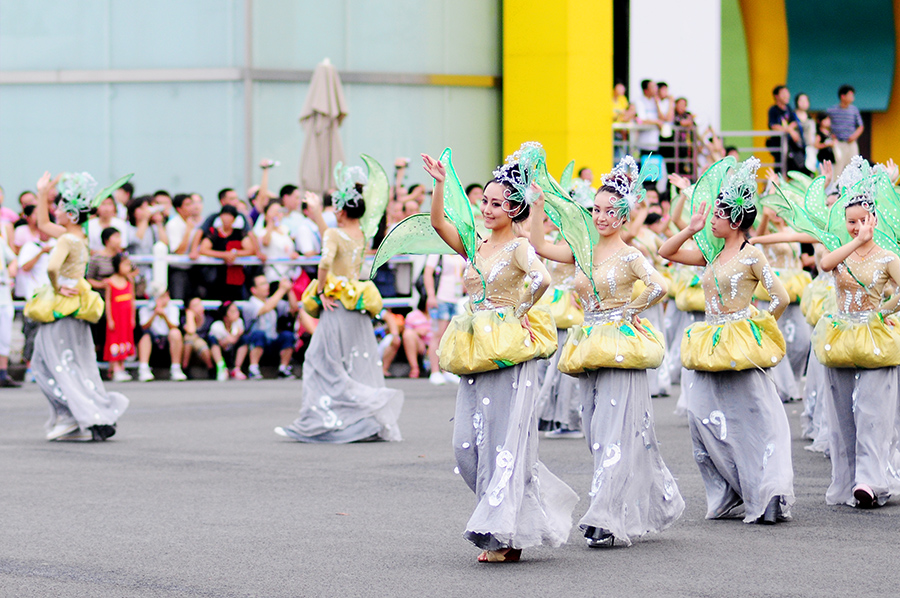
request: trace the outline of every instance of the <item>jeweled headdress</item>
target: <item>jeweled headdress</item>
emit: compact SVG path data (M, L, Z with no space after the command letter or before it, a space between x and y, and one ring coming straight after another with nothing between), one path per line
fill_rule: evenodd
M61 200L61 207L69 216L73 222L85 224L91 211L95 209L117 189L130 180L133 174L126 175L118 180L95 195L97 183L93 177L87 172L80 173L63 173L58 186Z
M539 142L526 142L521 145L519 150L507 157L505 163L497 168L492 173L494 180L503 184L506 188L503 195L505 199L517 203L523 203L530 206L536 197L532 195L530 188L538 164L546 160L546 153ZM513 208L514 211L520 208Z
M845 207L852 205L861 205L868 211L874 213L875 209L876 181L876 172L862 156L856 155L840 174L836 182L839 195L839 202Z
M755 200L758 189L756 174L760 166L760 160L754 156L746 160L728 174L722 186L714 208L718 210L723 210L725 217L735 224L742 222L746 213L756 209Z
M643 185L645 181L652 178L658 178L659 174L658 166L646 158L639 172L636 162L632 156L626 155L609 173L602 175L601 180L602 186L613 188L620 197L615 198L610 202L618 219L626 219L630 214L644 198L647 192Z
M368 182L368 178L364 170L358 166L351 166L345 167L340 161L336 166L334 172L334 178L338 189L332 195L332 199L335 210L341 211L348 207L353 208L359 206L359 201L363 199L362 195L356 188L357 184L364 185Z

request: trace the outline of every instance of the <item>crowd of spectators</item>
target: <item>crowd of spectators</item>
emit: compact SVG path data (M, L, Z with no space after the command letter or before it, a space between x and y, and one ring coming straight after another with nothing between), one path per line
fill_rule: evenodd
M107 364L110 379L120 381L136 379L144 381L154 380L154 369L168 367L168 380L182 381L204 369L217 380L262 378L261 365L277 365L277 376L290 379L317 322L300 309L298 299L316 273L316 266L291 264L297 257L317 257L321 249L320 226L337 226L329 192L322 197L302 193L296 185L285 185L276 193L271 192L268 182L272 160L262 160L260 184L249 188L246 201L231 187L218 192L218 208L204 215L201 195L163 191L138 196L130 182L102 202L86 227L91 257L85 278L107 302L105 317L92 327L98 359ZM28 300L39 286L49 283L46 261L55 241L38 231L35 215L36 196L27 190L19 195L17 209L4 205L0 188L0 332L0 385L17 385L7 374L10 332L14 318L13 299ZM431 319L426 312L401 308L382 312L380 324L385 371L390 375L394 358L405 345L410 375L418 377L420 360L429 360ZM386 212L372 247L376 247L399 221L428 207L429 194L422 184L404 185L410 161L397 159ZM23 362L29 366L37 324L19 315L24 337ZM169 254L167 285L153 279L152 256L162 249ZM381 268L375 281L384 297L397 296L392 267ZM472 184L467 190L477 213L482 185ZM448 271L453 259L445 256L437 272ZM217 258L203 264L201 257ZM240 257L256 258L238 263ZM33 380L29 369L25 380Z

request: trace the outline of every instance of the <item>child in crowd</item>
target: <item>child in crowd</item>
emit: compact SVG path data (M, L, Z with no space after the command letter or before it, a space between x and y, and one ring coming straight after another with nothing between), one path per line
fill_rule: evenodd
M184 346L182 360L182 366L183 370L188 368L192 355L196 355L209 371L213 368L213 362L209 339L209 333L212 323L212 318L207 316L202 301L199 297L193 297L188 302L185 310L184 337ZM225 372L227 377L227 372L222 363L221 372ZM217 367L217 380L219 372Z
M114 273L108 278L105 293L106 329L104 358L109 364L110 380L117 382L131 381L132 377L125 371L124 363L127 357L135 355L134 332L136 324L136 316L133 277L133 267L127 254L119 252L112 259L112 266Z
M233 364L243 362L246 356L248 348L242 341L244 326L240 310L236 304L230 301L224 301L219 310L219 319L214 322L210 328L209 335L209 340L212 345L211 351L216 362L217 374L217 380L224 381L229 378L225 357ZM231 372L231 378L245 381L246 377L236 366Z
M404 351L410 366L409 378L420 378L419 357L425 355L432 339L431 324L429 316L419 309L415 309L405 317L402 339Z
M139 312L139 319L143 333L138 345L138 354L139 364L138 377L141 382L151 381L155 378L150 369L149 362L153 348L163 351L168 348L171 360L170 373L170 380L177 381L188 380L181 367L181 361L183 349L183 336L179 327L180 319L179 309L171 303L168 289L163 286L158 286L153 289L154 302L147 306L141 308Z

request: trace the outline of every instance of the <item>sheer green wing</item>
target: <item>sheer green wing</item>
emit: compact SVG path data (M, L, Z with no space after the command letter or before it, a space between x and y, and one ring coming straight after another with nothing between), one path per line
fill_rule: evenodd
M444 187L444 210L447 217L455 226L467 255L468 259L474 263L475 256L477 249L477 237L471 205L452 164L451 148L446 148L440 157L440 162L444 165L446 172Z
M808 189L813 180L813 178L799 171L792 170L788 172L788 177L793 184L804 192L807 188Z
M114 192L130 180L134 176L133 172L122 177L109 186L101 190L94 198L91 202L91 207L96 208L107 198L111 196Z
M879 226L883 225L885 232L898 243L900 243L900 198L890 180L889 176L885 172L881 171L876 174L876 208L879 221ZM896 252L896 248L890 250Z
M726 157L710 166L703 174L694 186L690 201L691 215L698 211L702 202L710 207L705 227L693 236L694 239L707 262L711 263L724 246L724 240L715 238L712 232L712 219L714 211L715 203L728 170L736 166L736 160L732 157Z
M827 229L828 215L828 209L825 192L825 176L820 176L813 180L807 190L803 202L803 208L807 214L817 227L823 230Z
M389 183L387 175L382 167L375 159L363 153L361 157L368 169L368 181L363 190L363 197L365 201L366 210L360 221L360 225L366 238L371 239L376 235L389 200Z
M573 180L574 166L575 162L573 160L566 166L564 170L560 179L560 186L564 189L568 189L571 187Z
M776 193L764 196L760 200L763 206L771 208L795 230L812 236L819 240L831 252L842 244L839 239L819 226L800 205L782 193L780 187L775 185Z
M376 271L392 257L405 254L423 255L440 254L451 254L456 253L440 237L431 225L430 214L426 213L417 213L403 220L394 227L384 238L376 253L370 276L374 277Z

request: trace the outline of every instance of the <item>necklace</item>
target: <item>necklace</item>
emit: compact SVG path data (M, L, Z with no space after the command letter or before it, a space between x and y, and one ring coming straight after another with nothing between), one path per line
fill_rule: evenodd
M858 250L854 251L857 257L861 260L865 260L877 247L877 245L873 244L873 248L872 246L865 254L860 254Z

